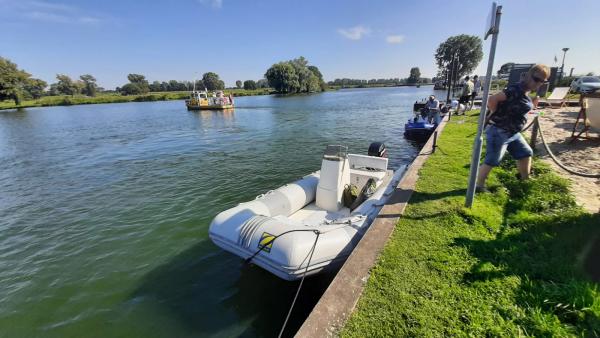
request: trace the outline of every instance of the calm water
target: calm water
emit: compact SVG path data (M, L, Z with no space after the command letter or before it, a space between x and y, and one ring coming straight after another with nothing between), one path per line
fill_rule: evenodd
M346 144L351 152L365 153L371 141L383 140L388 146L392 166L410 163L418 151L417 145L407 143L402 137L404 121L411 115L413 102L430 94L432 87L348 90L305 96L283 97L270 96L237 98L235 112L188 112L181 101L38 108L0 112L0 337L52 336L59 337L96 337L275 336L278 332L298 284L283 281L215 247L207 237L208 225L217 213L318 169L322 152L327 144ZM308 279L289 327L290 334L297 329L330 280L330 275Z

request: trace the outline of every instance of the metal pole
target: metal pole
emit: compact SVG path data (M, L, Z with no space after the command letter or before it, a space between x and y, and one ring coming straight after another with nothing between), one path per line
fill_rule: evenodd
M459 55L457 55L455 60L454 71L453 90L453 97L457 96L456 95L456 88L458 80L459 80L458 71L460 60L460 59Z
M454 55L453 53L451 62L449 65L448 80L446 84L447 84L447 98L446 102L449 103L450 103L450 96L451 86L453 66L454 62L455 54Z
M564 76L564 64L566 53L569 49L570 48L563 48L563 56L561 68L561 72L559 80L559 84L560 86L560 82Z
M500 23L502 6L498 6L496 10L496 20L491 45L486 78L482 100L482 105L479 117L477 134L475 139L470 168L470 172L466 198L465 206L469 208L472 206L474 198L476 181L478 174L480 157L482 148L483 139L482 137L487 108L487 104L491 83L491 78L495 55Z

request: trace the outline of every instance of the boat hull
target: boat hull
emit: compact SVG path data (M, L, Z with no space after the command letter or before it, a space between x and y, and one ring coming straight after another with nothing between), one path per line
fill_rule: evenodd
M395 172L387 171L381 179L381 184L373 195L352 211L346 208L337 212L326 211L316 206L315 197L320 172L315 172L297 181L259 196L255 200L241 204L225 211L216 216L209 228L209 236L216 245L244 259L251 258L251 262L283 279L291 281L322 272L339 268L351 253L393 191L405 171L405 166ZM308 260L312 250L312 260Z
M235 105L230 104L226 105L189 105L188 103L187 108L189 110L220 110L233 109Z

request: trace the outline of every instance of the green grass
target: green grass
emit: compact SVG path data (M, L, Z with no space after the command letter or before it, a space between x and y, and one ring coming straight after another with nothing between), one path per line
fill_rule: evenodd
M145 94L124 96L116 93L106 94L99 94L95 97L91 97L80 95L71 96L67 95L53 96L45 96L39 99L33 100L25 100L18 106L14 104L14 101L0 101L0 109L8 109L32 107L69 105L90 104L115 103L130 102L158 101L171 100L179 100L189 98L189 91L183 91L181 92L153 92ZM260 95L267 95L272 93L269 87L264 89L251 90L235 89L229 89L224 91L225 95L232 93L234 97Z
M471 149L476 127L476 116L470 115L465 118L454 117L443 132L439 141L440 149L424 164L411 201L374 268L356 309L340 333L343 337L398 336L553 336L600 336L600 286L591 280L588 267L597 267L597 258L589 254L592 244L600 245L600 214L589 215L575 205L566 181L555 174L546 166L536 160L533 178L524 183L517 180L514 161L506 160L493 171L488 182L492 192L477 195L473 209L463 208Z

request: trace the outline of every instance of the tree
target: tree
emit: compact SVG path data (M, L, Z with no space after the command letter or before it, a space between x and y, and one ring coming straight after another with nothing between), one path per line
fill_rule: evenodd
M322 77L321 73L316 66L308 66L308 61L302 56L296 59L277 63L270 67L265 74L265 78L267 79L269 86L275 88L276 91L282 93L296 93L303 92L308 93L326 89L326 85Z
M257 81L257 88L268 88L269 86L268 81L265 79L261 79Z
M96 94L98 87L96 83L96 78L89 74L85 74L80 76L81 81L83 82L83 86L82 93L87 96L93 97L97 95Z
M56 85L56 90L57 90L59 94L67 95L71 95L72 96L79 93L79 86L75 83L73 81L69 76L62 74L57 74L56 77L58 81Z
M158 81L153 81L150 85L149 83L149 88L151 92L159 92L163 91L161 85L162 84Z
M236 86L238 89L242 88L242 82L241 80L237 80L236 82Z
M318 83L318 86L322 92L323 91L326 90L327 86L323 78L323 76L317 66L311 65L312 66L308 66L308 69L314 74L317 79Z
M418 83L421 75L420 70L418 67L414 67L410 69L410 74L407 80L407 82L411 84L415 84Z
M257 83L253 80L246 80L245 82L244 80L243 86L244 90L253 90L257 89Z
M128 74L127 78L130 82L121 87L119 91L125 95L134 95L148 93L150 89L149 84L144 75L136 74Z
M292 64L288 62L280 62L270 67L265 74L265 77L268 81L270 87L274 88L277 92L282 93L297 93L300 89L299 79Z
M30 97L34 99L38 99L42 97L44 93L45 88L47 87L47 83L40 79L30 78L25 82L24 89L24 90L27 96Z
M224 83L221 79L220 81L219 75L213 72L208 72L204 74L203 73L202 81L207 90L213 91L216 90L221 90L225 87Z
M126 95L136 95L145 93L140 85L135 83L127 83L121 87L119 91L123 94Z
M440 71L449 69L454 58L456 55L456 76L461 77L470 73L475 69L483 57L482 42L480 37L462 34L463 35L453 36L449 38L444 42L440 44L436 51L435 58Z
M131 84L132 83L148 83L144 75L138 74L128 74L128 76L127 77Z
M169 91L184 91L188 90L188 86L186 83L180 82L176 80L170 80L168 84L169 84Z
M0 57L0 101L9 99L14 101L17 106L21 103L27 83L31 75L22 70L19 70L16 64L4 58Z
M508 76L510 71L511 70L515 63L511 62L510 62L503 64L497 72L498 77L501 77Z

